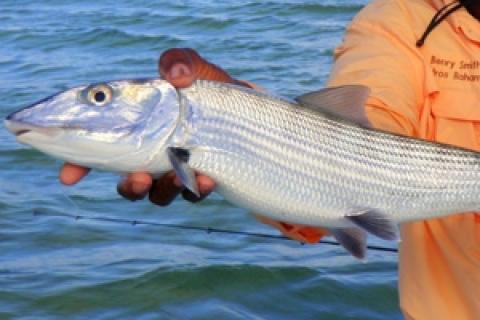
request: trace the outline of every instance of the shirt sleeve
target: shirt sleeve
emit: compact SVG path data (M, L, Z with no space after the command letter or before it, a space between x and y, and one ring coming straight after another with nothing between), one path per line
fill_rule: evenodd
M342 43L335 51L335 62L327 86L337 86L349 84L358 84L370 87L371 93L365 107L367 116L375 128L410 136L418 135L419 119L419 111L422 99L423 85L424 64L415 47L416 38L408 22L408 17L402 16L402 8L397 6L395 1L378 1L363 9L355 18L347 29Z

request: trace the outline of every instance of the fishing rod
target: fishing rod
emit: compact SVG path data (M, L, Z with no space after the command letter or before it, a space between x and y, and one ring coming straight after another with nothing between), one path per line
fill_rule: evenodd
M240 235L252 237L283 240L293 240L285 236L260 233L234 230L205 227L180 224L166 223L162 223L151 221L126 219L107 216L99 216L97 215L93 216L77 214L61 213L55 213L42 211L35 209L32 214L37 217L56 217L73 219L77 221L82 220L104 222L120 224L128 224L132 226L144 225L149 226L175 229L186 230L201 231L210 234L216 233L221 234ZM371 245L367 245L367 249L376 251L391 252L395 253L399 250L395 248ZM341 246L338 242L327 240L320 240L318 243L335 246Z

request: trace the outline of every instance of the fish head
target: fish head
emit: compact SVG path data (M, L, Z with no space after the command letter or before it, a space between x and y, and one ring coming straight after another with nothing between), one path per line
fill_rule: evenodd
M121 80L76 87L51 96L11 114L5 119L5 125L16 137L18 141L60 159L84 166L120 172L129 172L137 170L159 171L167 171L169 167L166 153L167 141L174 131L179 117L179 104L176 89L166 81L161 79L148 79L146 80Z

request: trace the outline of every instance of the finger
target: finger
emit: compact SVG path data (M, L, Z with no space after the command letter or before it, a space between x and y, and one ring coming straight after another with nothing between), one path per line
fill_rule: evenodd
M195 50L188 48L173 48L164 52L160 58L159 63L159 69L160 75L174 86L178 88L182 88L190 86L192 82L197 79L210 80L236 84L245 86L249 86L248 83L239 81L230 76L226 71L202 58Z
M274 220L270 218L260 215L254 215L259 221L265 224L272 226L280 231L284 235L291 239L296 240L303 243L317 243L325 236L329 235L329 231L325 228L294 224L291 224L280 221Z
M60 182L66 185L72 185L76 183L89 173L90 169L91 168L86 168L81 166L70 163L64 163L61 169L59 175Z
M162 54L159 60L159 72L162 77L169 82L174 86L178 88L182 88L190 86L192 82L196 80L196 69L193 61L189 52L185 49L178 48L174 48L166 51Z
M183 186L174 184L175 175L174 172L170 172L165 175L154 182L154 184L150 190L149 196L149 200L153 203L161 206L165 206L171 203L183 189Z
M305 242L310 243L318 243L324 236L328 236L330 233L328 229L316 227L312 227L306 226L299 229L298 232L303 238Z
M213 179L207 176L203 175L197 175L196 179L199 192L202 195L207 195L209 194L213 191L215 187L215 183Z
M189 190L185 188L182 192L182 195L185 200L189 201L194 203L202 200L208 196L214 189L215 188L215 184L214 180L207 176L203 175L197 175L196 178L197 185L199 193L200 193L200 197L199 197Z
M142 199L148 194L153 182L152 177L148 173L144 172L130 173L126 178L117 185L117 190L119 194L128 199L133 201Z
M282 234L291 239L294 240L304 243L312 243L319 242L317 241L321 238L313 237L315 234L310 235L310 234L302 232L304 227L304 226L292 224L287 223L278 221L278 222L273 223L272 225L282 232ZM308 236L312 237L310 238L306 237Z

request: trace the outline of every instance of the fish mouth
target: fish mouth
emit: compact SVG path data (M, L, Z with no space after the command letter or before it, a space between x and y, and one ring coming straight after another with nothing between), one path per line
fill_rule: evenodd
M39 133L43 135L49 136L53 136L61 130L61 128L51 127L44 127L31 124L15 120L10 120L6 119L4 122L6 128L14 135L18 138L25 136L31 133Z
M22 130L14 131L13 134L18 137L19 136L20 136L29 132L31 132L31 130L27 129L20 129Z

